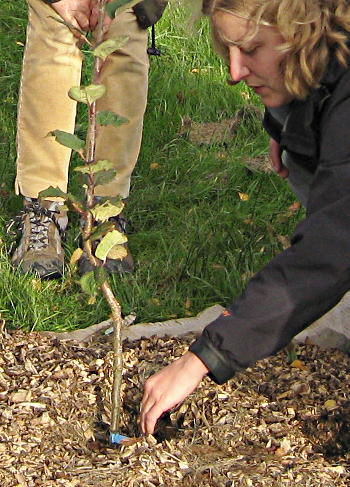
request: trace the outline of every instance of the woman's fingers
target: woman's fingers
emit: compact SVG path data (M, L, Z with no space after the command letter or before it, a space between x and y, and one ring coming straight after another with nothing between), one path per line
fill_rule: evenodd
M204 375L208 373L208 368L204 364L197 356L188 351L186 354L148 379L145 384L144 396L141 404L140 419L140 426L143 433L152 435L157 421L162 414L171 409L180 403L190 394L196 389Z
M159 403L155 403L141 411L140 428L144 434L151 434L154 432L157 421L162 415L165 412L162 407Z
M269 147L269 153L272 166L274 170L274 171L278 173L280 177L284 178L288 178L289 173L288 169L284 166L282 162L280 145L275 140L271 138L270 140Z

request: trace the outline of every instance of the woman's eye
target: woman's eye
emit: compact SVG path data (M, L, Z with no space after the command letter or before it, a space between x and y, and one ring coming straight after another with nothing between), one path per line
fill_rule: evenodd
M254 48L241 48L241 52L246 55L251 55L255 53L257 49L257 47L252 47Z

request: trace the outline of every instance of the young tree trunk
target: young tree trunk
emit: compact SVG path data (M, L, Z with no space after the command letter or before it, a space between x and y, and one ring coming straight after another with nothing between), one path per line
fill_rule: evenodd
M111 433L119 433L120 424L121 402L121 387L123 366L121 330L123 323L121 312L121 306L115 297L108 281L106 279L101 285L101 289L112 313L112 318L114 329L113 349L114 351L113 374L114 375L111 400L112 400L112 413L110 429ZM94 205L94 176L92 173L88 178L86 194L87 211L83 229L84 249L92 265L97 268L100 265L93 253L92 245L89 236L93 228L93 216L90 210ZM88 127L86 142L86 158L87 164L95 162L96 140L97 133L96 110L96 102L89 104ZM99 45L103 40L103 30L105 15L105 6L108 0L98 0L98 7L99 11L98 22L94 35L93 48ZM98 84L102 67L104 62L100 57L96 57L94 64L92 76L92 83Z

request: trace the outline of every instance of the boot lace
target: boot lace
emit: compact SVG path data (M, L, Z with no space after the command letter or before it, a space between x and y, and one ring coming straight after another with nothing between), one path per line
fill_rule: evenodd
M15 240L19 234L23 233L24 227L24 221L27 215L29 215L30 229L28 250L41 250L48 247L49 241L49 224L54 223L60 234L62 236L63 232L58 223L56 216L60 210L44 208L38 201L34 201L25 206L9 223L6 228L8 234Z

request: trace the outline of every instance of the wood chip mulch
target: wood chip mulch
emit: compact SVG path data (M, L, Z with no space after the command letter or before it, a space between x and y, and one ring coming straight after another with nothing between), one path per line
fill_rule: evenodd
M77 487L94 486L151 487L155 486L238 487L344 487L350 485L350 402L348 396L350 377L350 361L348 356L336 351L322 351L315 346L309 345L299 348L299 360L289 365L284 352L260 362L222 386L215 385L208 379L177 409L164 418L155 437L140 438L123 447L111 448L108 444L108 425L110 418L109 394L112 376L112 356L110 344L102 338L85 346L75 342L63 342L35 333L2 330L0 337L0 487ZM138 435L137 414L145 378L185 351L193 337L175 339L155 337L124 344L125 373L123 387L124 405L122 433L134 438Z

